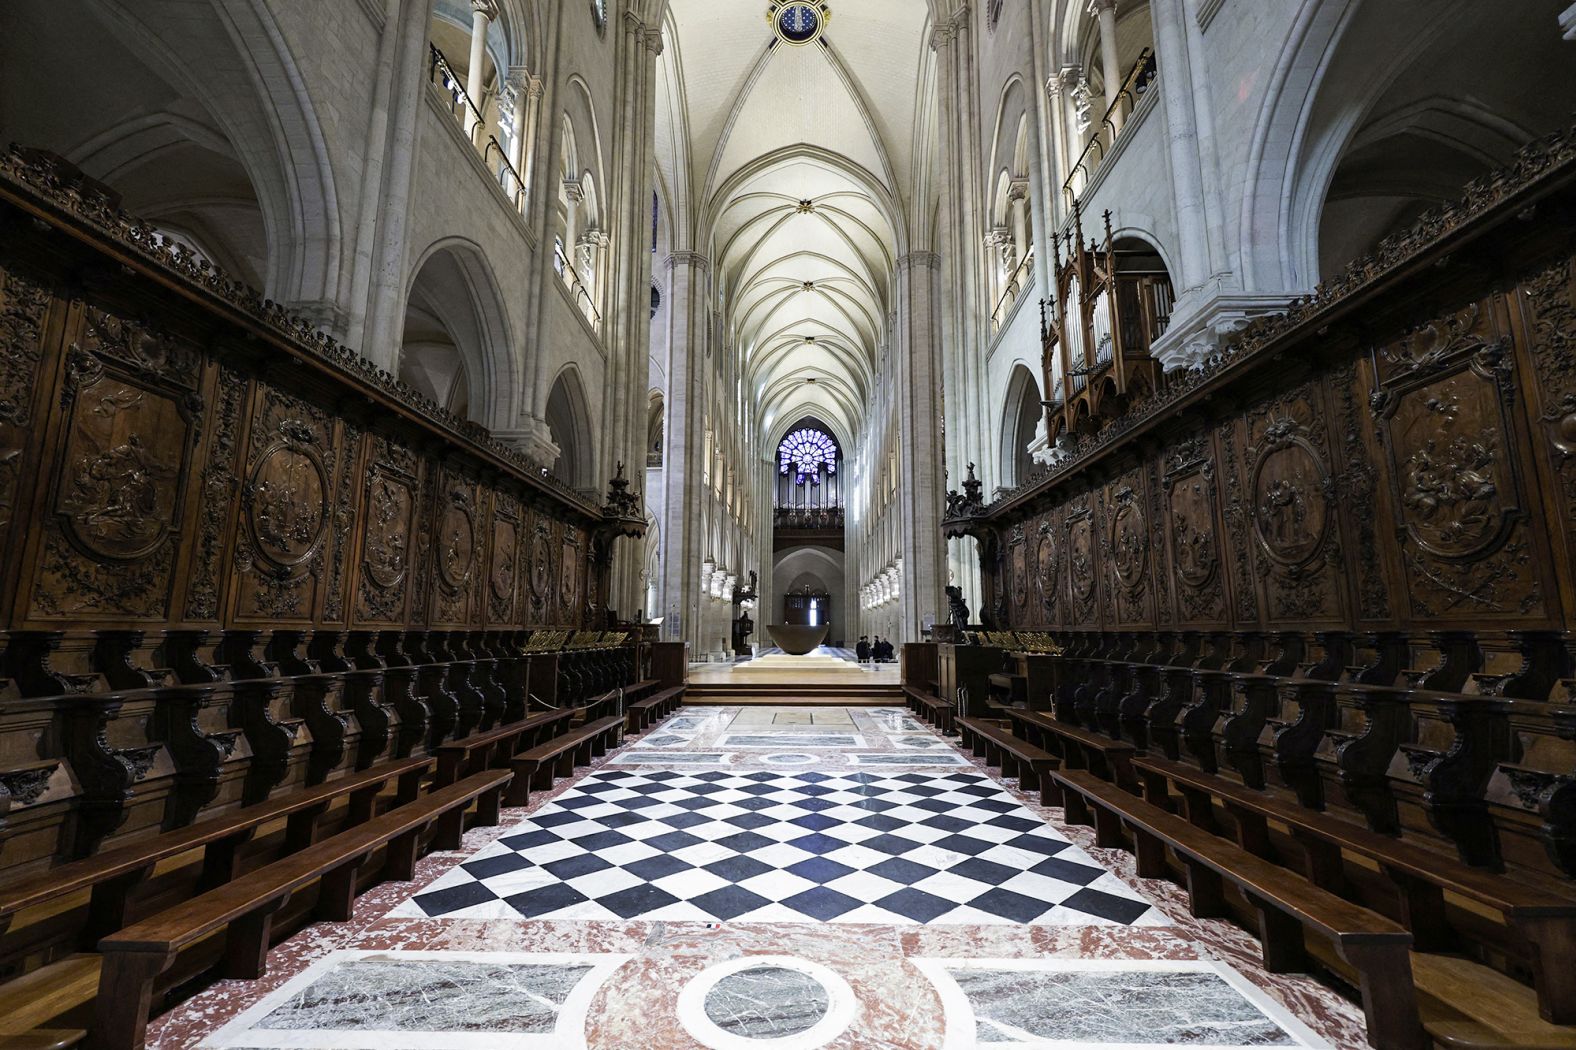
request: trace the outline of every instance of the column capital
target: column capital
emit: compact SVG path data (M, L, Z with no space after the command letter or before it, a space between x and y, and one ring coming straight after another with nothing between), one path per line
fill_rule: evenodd
M490 21L496 20L499 16L500 11L496 0L470 0L470 6L473 14L483 15Z
M1087 11L1092 15L1098 15L1104 12L1110 12L1115 13L1118 5L1118 0L1088 0Z
M564 179L562 184L564 193L571 203L577 203L584 199L584 188L577 179L573 178Z
M914 251L897 258L897 266L900 272L919 267L927 267L933 269L938 269L940 265L940 255L934 252L924 251Z
M956 37L957 28L952 22L942 22L934 25L929 41L930 48L934 51L939 51L951 46Z
M703 272L709 272L711 264L710 259L698 252L688 250L674 251L666 258L666 265L670 270L683 266L693 267Z

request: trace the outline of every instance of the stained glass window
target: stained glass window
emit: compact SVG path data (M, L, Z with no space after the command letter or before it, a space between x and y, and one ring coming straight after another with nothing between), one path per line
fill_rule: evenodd
M783 441L778 448L780 471L781 475L796 474L796 484L820 485L820 472L824 466L826 474L836 474L838 449L834 441L827 435L819 430L806 428L791 433Z

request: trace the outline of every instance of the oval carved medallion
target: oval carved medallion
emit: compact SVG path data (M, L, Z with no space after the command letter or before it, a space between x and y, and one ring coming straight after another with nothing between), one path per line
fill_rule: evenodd
M489 579L494 597L500 601L509 601L514 588L516 531L514 524L506 520L499 520L494 522L492 567Z
M471 574L474 549L474 525L469 511L465 507L452 503L445 510L440 522L439 532L438 569L443 581L453 589L463 588L468 583Z
M375 474L369 483L370 505L371 512L363 561L368 577L380 588L391 589L402 583L408 570L408 531L412 499L410 491L405 485L383 474Z
M284 440L269 446L258 459L247 489L248 519L259 555L280 568L294 568L312 559L320 552L326 536L329 507L327 474L315 451L301 444L291 435Z
M1270 443L1260 454L1252 479L1252 514L1255 537L1264 553L1275 562L1288 567L1301 567L1314 557L1323 545L1328 525L1329 507L1325 493L1326 473L1315 450L1303 437L1292 435L1272 424L1269 435Z
M1094 557L1094 534L1092 520L1086 516L1071 523L1069 531L1069 578L1073 594L1080 601L1086 601L1092 596L1095 582Z
M1048 608L1053 606L1055 602L1056 549L1052 533L1048 529L1040 536L1037 554L1037 569L1036 580L1041 600Z

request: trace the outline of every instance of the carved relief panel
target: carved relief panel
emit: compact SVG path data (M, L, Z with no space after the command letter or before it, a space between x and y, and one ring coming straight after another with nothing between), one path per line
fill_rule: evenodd
M36 421L34 402L44 351L44 327L51 298L49 290L10 268L0 270L0 552L4 552L11 523L16 520L23 482L32 473L23 466L29 439Z
M393 624L404 621L412 573L412 542L419 489L419 463L413 452L379 436L370 440L370 459L362 494L360 558L356 573L355 619L359 623Z
M1106 508L1108 521L1104 541L1107 589L1115 622L1124 626L1149 624L1153 616L1149 584L1150 556L1150 540L1141 470L1133 470L1107 488Z
M432 514L434 534L432 553L432 607L431 624L436 627L472 625L475 615L475 582L478 575L485 543L478 503L478 486L473 480L444 472L439 484L437 501Z
M550 605L553 594L554 548L553 543L554 531L551 519L533 510L528 521L529 532L527 577L528 621L534 624L552 623Z
M1533 538L1528 534L1523 459L1514 417L1514 359L1508 338L1496 338L1486 312L1476 305L1378 351L1379 385L1370 403L1385 449L1388 487L1405 565L1411 614L1428 622L1443 622L1543 616L1545 595Z
M237 618L269 622L308 622L316 616L317 599L327 571L327 553L334 495L329 470L333 455L333 428L327 415L315 406L260 382L255 388L252 425L240 488L240 523L233 562L238 575Z
M1039 603L1031 616L1032 623L1057 624L1062 603L1060 601L1065 574L1059 560L1058 535L1056 517L1054 510L1033 522L1027 541L1032 543L1035 586L1032 600Z
M1182 442L1165 457L1161 487L1165 519L1164 529L1178 621L1187 626L1220 626L1229 619L1224 582L1221 542L1223 531L1219 518L1213 450L1207 438L1200 436Z
M1317 386L1306 384L1294 391L1267 403L1250 414L1246 439L1245 513L1261 597L1269 623L1300 623L1338 619L1343 614L1338 579L1341 551L1335 511L1336 493L1323 426L1324 416Z
M521 519L522 509L518 500L504 492L493 495L486 593L487 622L491 625L511 625L517 622L516 603L522 529Z
M1527 343L1538 388L1534 417L1534 448L1539 450L1551 484L1547 511L1562 523L1576 522L1576 260L1568 258L1533 275L1524 285L1528 319ZM1555 529L1554 536L1565 535L1566 573L1576 573L1576 536L1571 528ZM1576 608L1569 608L1565 615L1576 615Z
M1011 622L1015 625L1024 624L1038 618L1030 604L1030 552L1024 527L1020 524L1013 527L1008 549L1007 566L1012 614Z
M1086 493L1074 500L1068 509L1065 527L1066 572L1069 602L1066 622L1073 624L1094 624L1098 616L1098 592L1096 563L1099 556L1096 511L1092 496Z
M581 623L583 610L580 604L585 594L584 579L589 551L579 530L565 525L562 530L561 561L559 576L559 592L560 606L556 622L568 625Z
M66 621L88 615L100 620L164 618L168 613L180 534L185 482L203 408L199 394L201 357L195 348L165 332L91 308L84 313L79 339L68 347L60 398L64 444L55 467L31 604L33 618Z

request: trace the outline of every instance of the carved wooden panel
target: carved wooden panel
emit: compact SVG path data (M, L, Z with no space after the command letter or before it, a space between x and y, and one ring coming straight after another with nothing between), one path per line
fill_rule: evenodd
M236 615L240 622L311 623L317 612L317 602L326 575L335 496L331 472L334 459L334 428L327 413L308 402L261 382L254 384L251 427L241 476L238 532L233 556L237 580Z
M499 494L493 497L488 562L486 597L487 621L491 624L510 624L515 622L522 533L522 509L518 500L506 494Z
M476 618L477 580L482 570L486 539L478 496L479 488L474 480L445 470L442 475L432 516L435 530L432 554L432 609L430 622L433 627L461 627L473 625Z
M1147 500L1141 469L1133 469L1106 488L1106 526L1104 532L1104 563L1107 570L1103 583L1116 623L1124 625L1148 625L1154 617L1150 578L1151 564L1151 539L1146 508Z
M25 496L24 484L35 472L26 468L30 438L35 427L40 375L45 355L44 327L51 300L49 290L16 270L0 269L0 555L6 551L12 523L16 520Z
M1315 383L1305 383L1291 392L1261 404L1250 412L1244 446L1246 513L1259 592L1270 624L1298 624L1338 620L1342 614L1339 570L1341 554L1335 485L1325 431L1321 392Z
M180 537L185 481L203 406L198 393L202 358L192 345L152 326L90 308L84 313L78 340L68 348L60 397L62 446L52 480L29 616L37 620L131 620L167 616Z
M1387 453L1384 471L1406 570L1412 615L1432 623L1475 623L1485 619L1542 618L1546 594L1539 570L1539 553L1526 527L1525 459L1512 410L1516 399L1514 358L1508 338L1496 336L1489 311L1478 303L1378 351L1378 386L1370 404Z
M1548 477L1550 512L1567 523L1576 523L1576 261L1568 258L1533 273L1524 284L1523 299L1529 319L1526 341L1536 382L1536 399L1533 406L1534 444ZM1576 527L1563 530L1564 550L1560 552L1567 580L1576 574ZM1576 616L1576 597L1572 597L1564 613L1568 617Z
M1028 623L1057 623L1063 602L1061 601L1066 573L1063 565L1059 559L1064 548L1058 545L1059 534L1056 513L1051 510L1033 521L1029 539L1033 542L1036 587L1034 597L1040 605L1026 618Z
M1066 539L1064 543L1068 592L1068 622L1098 623L1099 593L1097 567L1099 539L1095 505L1091 494L1086 493L1075 499L1069 508L1065 522Z
M355 624L390 625L404 621L411 589L414 532L420 485L420 464L412 451L380 436L370 439L369 460L362 497L360 554L356 574Z
M1178 621L1185 626L1200 627L1220 626L1230 617L1225 590L1224 552L1221 541L1223 530L1220 518L1213 447L1202 435L1181 443L1165 457L1162 479L1164 526L1168 564Z

